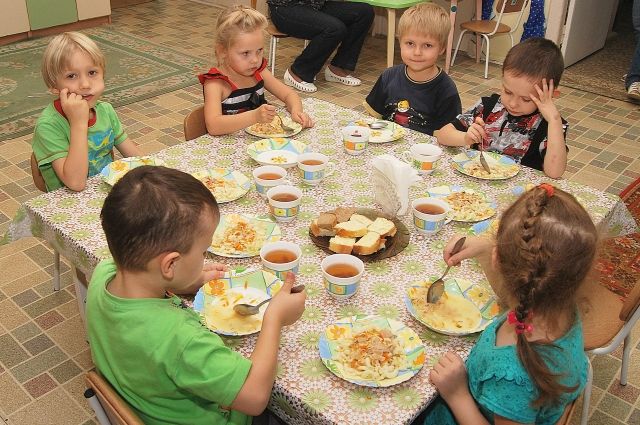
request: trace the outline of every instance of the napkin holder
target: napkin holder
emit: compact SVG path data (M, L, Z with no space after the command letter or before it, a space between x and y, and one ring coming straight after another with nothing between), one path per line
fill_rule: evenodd
M408 164L389 154L377 156L372 162L373 168L372 175L372 179L374 190L374 198L378 204L380 204L384 212L391 215L403 215L407 212L409 204L408 192L411 185L421 180L416 170Z
M372 179L374 192L374 199L381 207L384 213L391 216L396 216L401 208L401 202L396 190L395 185L381 172L377 169L374 168L372 175Z

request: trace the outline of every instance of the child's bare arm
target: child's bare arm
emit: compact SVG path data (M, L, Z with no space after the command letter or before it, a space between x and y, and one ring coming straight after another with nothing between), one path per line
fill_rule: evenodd
M212 80L214 81L207 81L204 86L205 99L204 106L205 122L208 133L214 136L228 134L248 127L258 122L268 123L272 121L275 116L275 107L270 105L262 105L257 109L233 115L223 115L222 111L223 91L223 82Z
M75 191L80 191L85 189L88 172L88 123L90 110L87 101L83 100L82 96L71 93L65 88L60 93L60 99L62 108L70 124L70 143L68 153L66 157L57 159L52 162L52 166L57 176L64 184L68 188Z
M306 296L305 292L291 292L295 279L290 272L278 294L272 300L265 314L261 330L254 350L251 356L252 364L249 374L244 384L231 405L233 409L252 416L257 416L265 409L269 400L275 378L280 335L282 327L294 323L303 313Z
M314 123L312 119L304 112L301 100L298 94L292 89L284 84L279 80L275 78L271 72L266 69L261 74L264 81L265 89L284 102L293 120L299 123L306 128L313 127Z
M546 154L544 159L543 170L549 177L556 178L561 177L566 169L567 155L562 120L560 114L553 101L554 85L553 79L547 83L546 79L542 79L542 88L537 85L535 87L538 96L532 95L531 97L543 117L548 123L548 128Z
M143 154L142 150L134 142L127 138L122 142L120 144L116 145L116 149L121 153L123 157L127 157L142 156Z
M455 128L453 124L447 124L440 129L435 131L434 134L440 144L448 146L467 146L476 143L481 143L487 136L484 127L485 124L481 117L476 117L473 123L469 127L466 132L461 131Z

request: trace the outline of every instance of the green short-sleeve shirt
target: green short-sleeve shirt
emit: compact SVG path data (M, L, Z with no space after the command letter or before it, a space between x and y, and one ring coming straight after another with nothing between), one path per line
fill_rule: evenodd
M44 109L36 123L32 144L32 148L40 170L45 181L48 192L64 186L63 182L57 176L52 166L54 160L68 156L70 142L70 125L68 121L56 108L53 102ZM88 177L96 175L107 165L112 161L111 152L114 147L126 140L127 136L111 104L104 102L98 102L95 106L95 122L88 129L88 160L89 164Z
M215 425L220 424L243 425L251 424L251 417L236 411L230 411L224 408L232 403L246 380L251 366L250 360L226 347L218 335L211 332L201 324L198 314L182 304L178 297L164 298L126 299L117 297L108 292L107 286L116 274L116 266L112 260L104 260L95 269L88 291L86 312L89 341L94 362L99 371L147 424Z

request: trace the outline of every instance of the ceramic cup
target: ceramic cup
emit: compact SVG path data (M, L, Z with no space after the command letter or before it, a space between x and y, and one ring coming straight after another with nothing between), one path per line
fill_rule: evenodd
M342 129L343 141L343 145L346 152L351 155L360 155L365 151L370 135L370 128L352 125L351 126L347 126Z
M283 168L278 166L268 165L266 166L257 167L253 172L253 177L257 192L264 198L266 198L266 192L272 187L290 183L288 182L287 175L287 171ZM270 178L261 178L261 176L265 177L265 176Z
M357 257L347 254L334 254L326 257L321 263L321 267L324 286L330 295L338 299L345 299L351 297L357 292L362 275L364 271L364 263ZM330 273L338 274L340 276L336 276Z
M412 145L409 151L403 152L402 156L404 160L418 170L419 174L426 175L430 174L434 171L436 164L443 152L441 148L432 144L421 143Z
M428 198L419 198L412 201L412 209L414 225L419 232L429 235L434 234L441 230L444 225L447 221L449 213L451 209L450 205L443 200L440 199L427 197Z
M291 185L280 185L270 188L267 192L267 196L271 214L275 217L276 221L283 222L288 222L293 220L297 216L303 193L299 188ZM282 197L288 197L292 198L289 200L287 199L283 200Z
M274 274L284 282L285 277L288 272L298 273L300 258L302 254L300 247L296 243L281 241L267 243L261 248L260 253L263 269Z
M326 177L330 176L334 173L335 167L334 163L329 162L329 157L320 153L305 153L298 156L298 167L301 179L306 183L310 185L317 185Z

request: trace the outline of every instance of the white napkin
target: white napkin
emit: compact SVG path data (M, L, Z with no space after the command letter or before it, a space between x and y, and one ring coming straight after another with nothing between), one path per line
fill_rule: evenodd
M386 214L403 215L407 212L409 204L409 187L421 179L417 171L412 166L389 154L386 154L375 157L372 161L373 169L373 179L375 199L382 207Z

